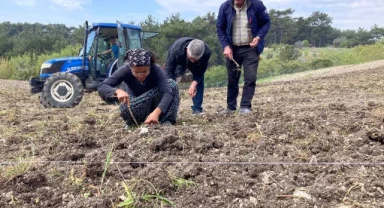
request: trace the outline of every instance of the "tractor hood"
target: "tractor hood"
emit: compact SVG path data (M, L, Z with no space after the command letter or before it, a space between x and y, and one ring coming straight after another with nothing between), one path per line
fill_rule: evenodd
M81 61L82 59L82 57L78 57L79 56L75 57L63 57L52 59L49 60L44 63L53 63L61 61Z
M43 63L41 67L40 74L40 78L46 78L50 76L55 73L60 72L81 73L82 69L82 57L61 57L63 58L59 58L51 59ZM88 60L87 61L86 59L85 70L88 70Z

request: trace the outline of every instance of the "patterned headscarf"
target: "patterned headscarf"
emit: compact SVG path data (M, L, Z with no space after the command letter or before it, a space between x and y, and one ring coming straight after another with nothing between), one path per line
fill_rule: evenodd
M152 54L150 51L143 49L139 48L141 49L136 49L128 50L125 55L125 57L127 61L130 66L150 66L151 64L151 60Z

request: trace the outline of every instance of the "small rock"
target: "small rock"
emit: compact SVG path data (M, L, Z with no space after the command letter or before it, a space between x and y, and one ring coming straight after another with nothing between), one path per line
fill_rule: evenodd
M382 196L383 194L384 196L384 191L381 187L377 187L376 190L380 192Z
M70 193L64 193L62 196L62 200L65 201L70 201L69 197L70 195Z
M5 198L11 198L13 195L14 194L13 191L11 191L5 194Z
M92 117L88 117L86 118L85 118L83 122L86 124L91 125L91 126L95 125L97 121L96 122L96 118Z
M144 127L142 127L139 133L139 136L143 136L147 135L149 131L148 128Z
M251 203L255 205L255 207L258 203L257 199L253 197L249 197L251 198L249 199Z
M311 195L310 195L303 190L299 189L295 191L294 190L293 196L299 198L312 199Z
M368 106L372 107L377 105L376 104L376 103L372 101L369 101L368 104Z
M341 204L342 205L338 205L337 208L352 208L353 206Z
M193 166L191 165L187 167L186 167L183 172L183 177L186 178L194 177L198 175L199 174L198 170Z
M263 184L269 184L270 183L269 176L266 172L264 172L260 175L262 176L262 180Z

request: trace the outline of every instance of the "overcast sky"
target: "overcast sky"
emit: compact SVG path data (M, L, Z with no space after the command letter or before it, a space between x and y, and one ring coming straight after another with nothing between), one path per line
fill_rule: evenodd
M209 12L213 12L217 15L220 4L224 2L223 0L142 0L140 1L132 0L28 0L2 0L2 4L0 10L0 22L9 21L13 23L18 22L27 22L32 23L37 22L45 24L50 23L60 23L69 26L80 26L86 19L90 22L115 22L118 20L124 23L132 21L138 23L146 19L148 15L154 16L157 20L161 22L167 17L175 13L180 13L181 17L186 20L191 20L200 15L204 15ZM362 28L369 29L375 24L384 27L384 0L350 0L346 1L334 0L263 0L264 3L268 10L273 9L281 10L289 8L295 10L294 17L309 17L313 11L320 11L326 13L333 18L333 27L341 29L355 29Z

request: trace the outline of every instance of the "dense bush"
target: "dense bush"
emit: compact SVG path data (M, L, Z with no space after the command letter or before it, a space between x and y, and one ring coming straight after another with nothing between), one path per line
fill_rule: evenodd
M284 67L280 74L288 74L300 72L305 71L310 69L308 65L300 62L298 61L289 61L291 62L284 63L283 66Z
M304 47L304 43L302 41L298 41L294 44L295 46L295 47L300 49Z
M227 70L225 66L215 66L208 69L205 75L205 85L208 87L218 87L225 86L227 82Z
M35 75L36 74L34 71L34 66L36 65L37 55L33 53L31 54L26 54L22 56L17 56L10 59L9 63L11 68L13 69L11 77L13 79L26 80Z
M268 53L267 55L266 53L266 59L272 59L273 58L273 54L272 53Z
M378 40L377 44L383 44L384 46L384 36L382 37Z
M260 61L258 69L258 78L264 78L278 75L279 73L282 69L282 65L280 60L275 59L272 59L268 60L264 60Z
M297 60L302 54L301 50L297 48L294 48L293 51L293 60Z
M9 61L7 60L9 59L4 58L0 58L0 79L11 79L12 77L13 72L13 68L11 66Z
M77 56L79 51L80 45L72 45L65 48L58 53L54 53L48 54L37 55L34 53L27 53L23 55L17 56L7 59L0 59L0 79L11 79L26 80L30 78L38 75L41 67L42 63L50 59L61 57Z
M315 59L310 62L310 68L312 69L316 69L325 68L333 66L333 62L329 59Z
M272 44L268 47L270 48L274 51L272 52L276 52L280 47L280 45L276 44Z
M357 64L371 61L382 60L384 59L384 44L377 43L373 45L358 46L350 49L332 50L326 50L321 56L321 58L331 60L335 66L351 64Z
M298 61L284 61L273 59L269 60L262 60L259 65L258 74L258 78L265 78L273 76L275 76L283 74L289 74L304 71L309 69L309 67L305 64Z
M283 61L285 61L296 60L300 55L299 49L295 50L295 47L291 45L285 45L280 48L279 59Z
M309 47L310 45L308 40L303 40L305 41L302 41L304 47Z
M343 42L345 43L346 39L347 41L346 37L339 37L341 38L334 39L333 42L333 46L336 47L340 47Z

